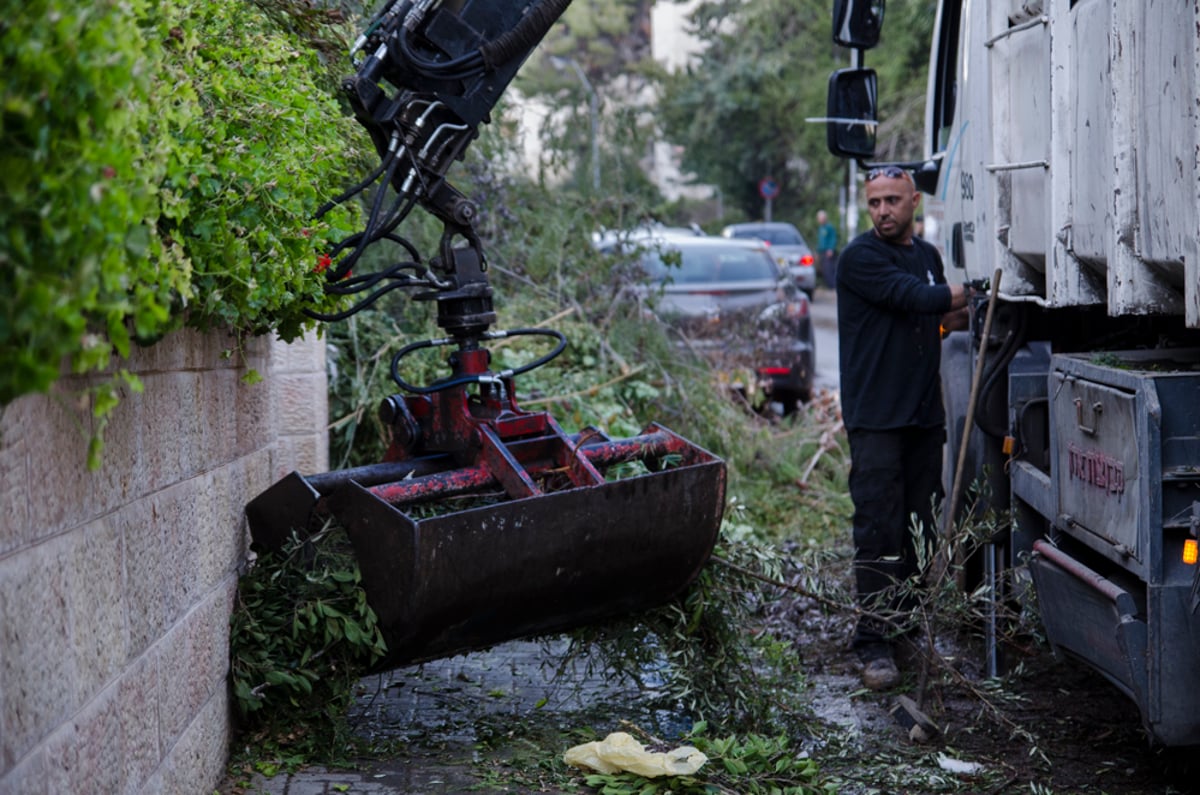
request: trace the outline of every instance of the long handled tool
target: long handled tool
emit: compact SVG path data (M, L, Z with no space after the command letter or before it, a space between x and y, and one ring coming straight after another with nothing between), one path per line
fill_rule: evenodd
M1002 270L997 266L993 274L985 317L971 387L950 494L949 506L945 514L945 538L953 543L956 531L956 517L963 488L962 482L966 458L986 356L987 346L998 296ZM996 604L998 581L996 551L994 543L989 539L984 548L985 562L985 575L991 599L985 629L988 676L997 676L999 671L998 656ZM956 559L956 563L961 586L961 559ZM957 558L962 556L955 545Z

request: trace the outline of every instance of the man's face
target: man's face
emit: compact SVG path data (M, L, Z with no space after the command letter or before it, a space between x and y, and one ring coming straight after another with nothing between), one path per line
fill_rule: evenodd
M908 242L911 238L913 227L913 220L920 197L913 183L904 176L894 178L880 175L866 183L865 190L868 209L877 235L882 239L894 242Z

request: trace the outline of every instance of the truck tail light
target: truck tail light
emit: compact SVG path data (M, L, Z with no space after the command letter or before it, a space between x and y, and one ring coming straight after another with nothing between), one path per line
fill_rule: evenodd
M1184 542L1182 557L1183 563L1190 565L1195 565L1200 557L1200 543L1196 539L1188 538Z

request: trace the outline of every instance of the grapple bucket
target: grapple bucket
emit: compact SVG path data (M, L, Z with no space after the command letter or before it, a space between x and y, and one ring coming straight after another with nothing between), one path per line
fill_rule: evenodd
M565 349L566 336L544 328L491 331L490 290L477 251L446 248L450 288L424 296L438 302L438 322L451 336L407 344L392 357L392 378L406 392L384 399L380 412L391 439L384 463L306 477L294 472L249 502L246 512L254 542L265 549L277 549L296 531L304 537L318 520L335 516L353 543L368 601L378 616L388 650L380 669L486 647L509 639L554 632L661 604L686 587L699 572L716 542L724 505L725 462L663 427L652 423L640 436L614 440L593 428L568 436L548 413L523 411L515 401L513 377L543 364ZM555 350L518 368L493 373L486 340L545 335L558 340ZM450 375L427 386L410 385L399 374L399 361L416 350L451 345Z
M294 472L246 506L255 543L272 548L322 514L334 515L351 538L369 603L377 614L389 650L381 669L486 647L510 639L554 632L660 605L684 589L696 576L715 545L724 505L725 470L723 461L661 426L651 425L641 436L611 441L592 432L576 437L559 436L555 426L548 435L500 445L497 459L484 455L474 465L456 466L452 456L433 456L304 478ZM640 474L614 479L614 465L641 461ZM446 512L449 500L476 494L475 506ZM567 478L561 473L574 462L594 474ZM525 496L509 497L524 481L533 490Z

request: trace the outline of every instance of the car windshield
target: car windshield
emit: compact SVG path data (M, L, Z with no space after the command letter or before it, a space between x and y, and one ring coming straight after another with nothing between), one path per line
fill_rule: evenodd
M744 239L750 238L764 240L773 245L804 245L804 241L797 231L785 228L759 228L755 229L734 230L732 236Z
M665 251L648 250L643 257L643 266L650 279L660 282L668 277L676 284L688 284L761 280L774 280L778 279L775 263L760 249L737 246L721 247L712 246L698 247L682 246Z

